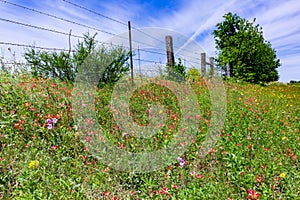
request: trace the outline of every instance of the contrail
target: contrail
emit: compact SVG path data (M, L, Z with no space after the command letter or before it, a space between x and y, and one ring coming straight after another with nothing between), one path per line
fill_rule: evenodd
M224 3L225 5L223 6L215 12L213 14L210 18L206 20L204 24L200 25L200 26L190 38L180 47L178 49L175 53L176 54L186 47L187 46L202 32L207 29L211 27L213 23L214 24L217 24L220 17L221 16L223 16L227 9L229 7L237 1L235 0L232 1L228 3Z

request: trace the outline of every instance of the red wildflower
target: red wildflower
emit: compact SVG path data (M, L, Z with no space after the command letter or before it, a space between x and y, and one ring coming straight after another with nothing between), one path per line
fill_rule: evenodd
M265 150L268 151L271 149L267 147L266 146Z
M92 138L90 136L86 136L85 138L87 142L90 142Z
M203 179L205 177L203 176L202 176L199 172L197 175L197 178Z
M248 199L251 200L255 200L259 199L260 196L261 195L253 190L248 190L248 195L249 193Z
M166 186L165 186L162 191L164 194L167 194L169 190Z
M103 194L105 195L103 196L109 196L110 194L110 192L109 191L105 191Z
M261 183L262 181L262 177L259 175L257 175L256 180L257 182Z
M14 126L14 128L19 129L20 129L20 123L15 123Z
M54 118L54 116L50 114L47 114L46 117L47 119Z
M58 146L54 145L52 147L51 145L51 150L54 151L58 149Z
M292 157L293 160L296 160L297 158L296 154L295 156L294 154Z
M27 103L24 103L24 107L29 107L31 104L29 102L25 102Z
M155 194L154 193L151 189L149 192L151 197Z

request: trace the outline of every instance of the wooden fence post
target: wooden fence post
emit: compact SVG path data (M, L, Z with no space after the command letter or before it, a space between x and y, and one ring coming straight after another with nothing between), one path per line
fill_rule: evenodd
M131 84L132 86L134 82L133 81L133 65L132 50L132 46L131 31L131 25L129 20L128 22L129 38L130 54L130 62L131 78Z
M228 78L231 76L230 71L230 65L228 63L226 66L226 72L227 70L226 74Z
M201 53L201 76L204 77L206 73L206 53Z
M213 77L214 73L214 58L212 57L210 57L209 61L210 59L210 77Z
M172 36L168 35L165 37L166 43L166 48L167 58L167 62L168 66L174 66L175 61L174 58L173 45Z

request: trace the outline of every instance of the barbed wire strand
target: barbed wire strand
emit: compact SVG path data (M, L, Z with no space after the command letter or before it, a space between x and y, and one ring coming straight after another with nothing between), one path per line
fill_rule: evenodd
M15 24L24 26L37 29L41 30L55 33L64 35L69 36L70 34L68 33L63 32L52 29L42 27L38 26L32 25L29 24L16 21L2 18L0 18L0 21L2 21ZM83 39L84 37L71 34L72 38L73 37L79 38Z
M128 38L126 37L121 36L117 34L106 31L93 27L83 24L69 20L64 18L58 17L54 15L40 11L36 10L37 9L29 8L15 3L7 2L9 1L0 0L1 2L9 4L28 10L33 11L31 12L36 12L43 15L64 21L70 23L80 26L92 29L106 34L118 37L124 39L128 40ZM24 24L26 23L16 22L12 20L3 19L2 21L6 21L9 22L9 21L13 23L21 25L26 25ZM41 30L46 30L46 28L39 27L32 25L26 24L29 27L35 28L35 27ZM142 43L143 42L132 41L139 43L148 45L150 44ZM51 31L57 33L60 31ZM82 38L84 37L79 36ZM77 35L76 37L78 37Z
M33 48L45 50L54 51L64 51L68 52L70 50L60 48L44 47L37 46L33 45L21 44L17 43L7 42L0 41L0 45L6 45L15 46L22 47ZM72 50L72 52L75 52L75 50Z
M116 35L116 34L106 31L93 27L80 23L70 20L60 17L44 12L31 8L14 3L3 0L0 0L1 2L9 4L23 9L38 13L45 16L60 20L66 22L70 23L83 27L97 31L105 33L111 35Z
M66 35L83 39L85 37L75 35L71 35L68 33L63 32L52 29L50 29L33 25L25 23L23 23L12 20L1 18L0 19L2 21L3 21L29 27L37 29L51 32L59 34ZM57 50L64 51L69 51L64 49L58 48L39 47L38 46L32 45L17 44L5 42L1 42L0 44L11 45L26 47L35 48L46 50L50 50L59 51ZM161 53L159 52L142 49L135 49L137 50L155 54L163 55L167 55L165 53ZM141 60L139 60L143 62L158 63L157 61ZM124 47L123 46L117 45L110 43L112 45L120 47ZM100 41L99 41L95 41L103 44L105 43ZM192 61L188 61L193 63L200 64ZM8 2L6 1L0 0L0 1L5 2L7 3ZM184 56L187 57L189 56Z
M112 18L108 16L95 11L80 5L69 1L67 0L61 0L69 4L79 8L87 11L94 14L110 20L123 25L127 27L129 25L125 23L118 19ZM136 30L142 33L155 40L163 43L164 44L165 42L159 39L154 37L147 33L139 29L134 26L133 25L132 29ZM180 49L183 51L184 51L197 54L197 53L184 49ZM144 44L146 43L140 42L137 43ZM177 48L179 47L174 46ZM147 45L149 45L148 43ZM134 43L134 40L133 41Z
M93 27L83 24L73 21L60 17L47 13L31 8L14 3L3 0L0 0L1 2L5 3L24 9L34 12L50 17L63 21L94 30L115 36L119 35L106 31ZM69 33L65 33L60 31L55 30L42 27L40 27L11 20L1 18L3 19L0 20L13 23L25 26L42 30L48 31L65 35L69 35ZM127 24L115 19L113 19L104 15L91 10L77 4L68 1L64 1L70 4L78 7L82 9L86 9L90 11L95 14L97 13L99 15L106 18L122 24L127 26ZM165 43L163 41L156 38L134 27L132 28L148 36L149 37L161 42L161 43ZM141 48L141 51L158 54L165 55L167 55L159 52L158 52L143 50ZM148 45L150 44L140 42L138 41L132 41L134 42ZM72 35L71 36L79 38L83 38L82 36ZM98 41L96 42L103 43L104 45L105 42ZM124 37L120 38L126 39L128 39ZM115 46L121 47L122 46L114 45ZM193 58L195 57L190 57Z
M71 2L67 0L61 0L69 4L79 8L87 11L94 14L110 20L123 25L127 26L127 24L119 20L109 17L105 15L92 10L87 8L75 3Z

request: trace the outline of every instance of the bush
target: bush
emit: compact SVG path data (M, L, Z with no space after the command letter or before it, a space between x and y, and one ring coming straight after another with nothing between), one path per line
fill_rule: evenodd
M189 79L194 82L195 81L200 77L201 77L201 73L200 70L199 70L195 68L192 68L188 70L187 75L188 79Z

